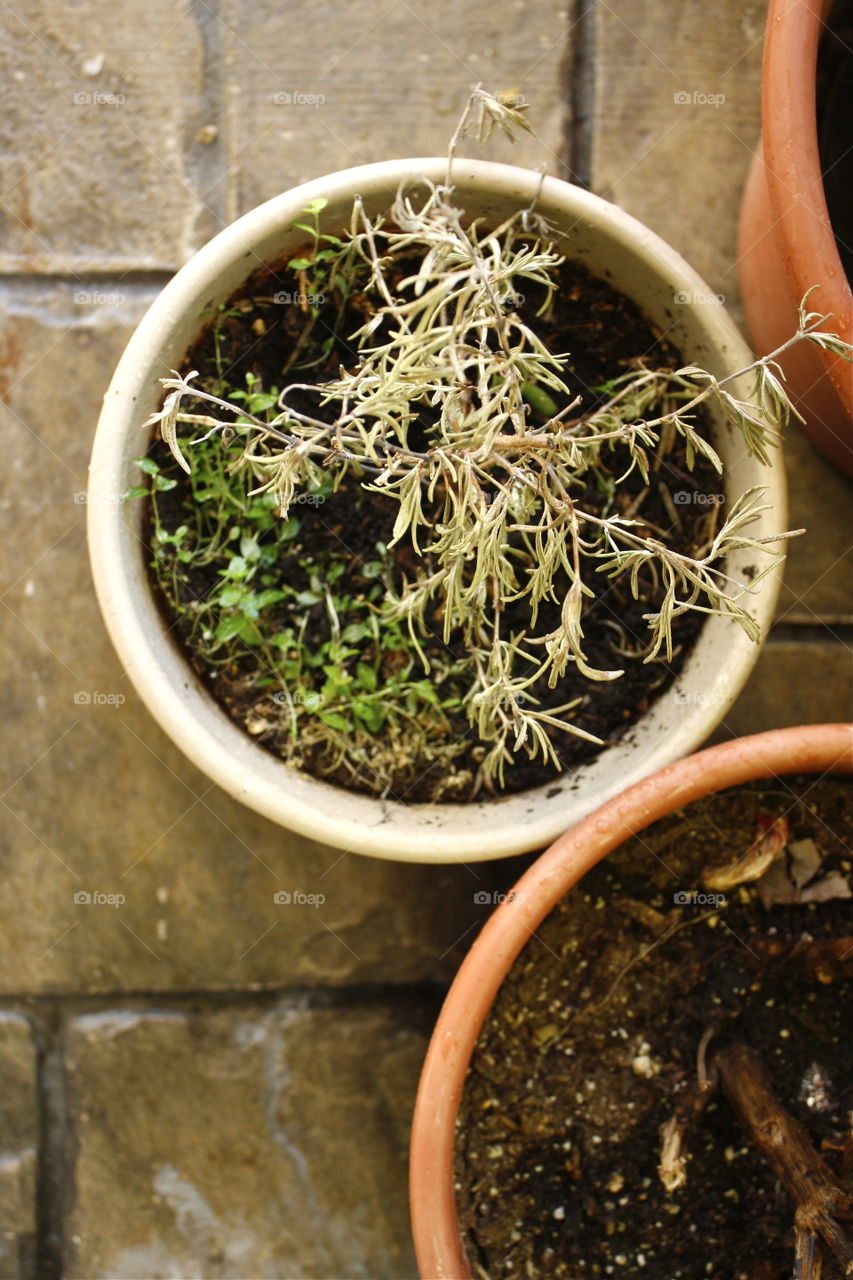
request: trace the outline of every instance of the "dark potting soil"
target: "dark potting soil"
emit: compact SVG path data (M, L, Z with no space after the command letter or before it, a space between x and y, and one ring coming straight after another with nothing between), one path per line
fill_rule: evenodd
M601 574L596 598L588 603L584 620L585 642L595 665L624 668L624 675L614 682L590 682L572 668L554 689L534 688L544 706L561 706L579 697L581 703L566 717L607 744L615 742L672 682L701 626L702 616L691 611L673 621L674 654L671 662L641 663L648 632L642 615L657 610L661 593L652 578L640 576L640 598L635 600L626 581L608 582ZM593 407L601 398L592 388L623 373L638 360L677 368L681 360L633 303L575 262L561 267L553 312L547 320L533 318L542 298L531 294L519 309L553 351L571 352L566 381L583 396L584 407ZM304 359L306 315L299 305L280 305L275 296L298 294L305 286L286 268L257 271L189 352L182 369L200 371L199 386L212 385L224 369L232 387L243 387L248 372L269 389L295 377L288 367L296 343ZM301 590L308 585L306 569L298 563L305 549L326 545L346 566L344 579L353 595L374 585L364 572L378 542L389 543L398 504L349 480L320 504L298 506L299 536L281 550L280 578ZM635 505L633 513L653 535L674 531L678 549L690 553L706 544L723 516L719 477L703 458L688 472L682 443L677 439L655 465L647 493L636 472L621 486L613 505L622 512ZM450 714L453 737L466 743L463 753L439 768L405 760L384 794L410 802L469 800L485 750L463 713ZM212 665L192 651L190 619L175 616L163 601L169 623L211 691L239 724L257 723L260 702L268 709L269 689L260 693L253 680L251 649L233 663ZM320 745L301 746L295 758L298 767L351 789L377 792L369 758L356 776L331 760ZM186 519L187 480L160 441L153 442L150 453L178 487L157 497L161 521L171 532ZM520 753L506 772L506 792L516 792L556 778L553 766ZM602 748L549 727L563 771L593 757ZM318 382L336 376L340 363L351 363L355 352L347 341L338 338L309 375ZM254 738L261 746L294 763L294 744L286 729L272 727ZM196 569L186 565L186 599L203 599L213 586L209 569ZM317 645L329 639L329 621L322 604L310 612L311 635ZM321 310L311 341L329 334L336 301L330 296ZM577 499L580 505L599 512L605 509L606 495L590 489ZM402 576L413 564L413 551L402 545L396 551L396 572ZM540 611L542 629L558 624L559 605L544 605ZM352 333L363 320L355 300L340 332ZM508 625L525 626L527 616L524 603L505 613ZM428 654L443 646L438 619L425 645ZM269 611L276 629L300 620L282 616L283 605ZM458 637L450 637L450 655L465 659ZM612 462L614 479L622 471L623 457ZM625 661L625 648L639 656Z
M818 51L817 80L818 143L827 206L839 253L847 279L853 284L853 125L853 0L836 0L823 29Z
M762 1055L782 1105L803 1124L836 1178L850 1177L849 1113L853 1107L853 1023L850 1016L853 922L850 899L764 907L751 883L727 891L725 906L708 904L700 870L732 863L754 840L757 820L787 815L791 841L811 839L825 859L820 873L835 871L853 885L850 838L853 822L853 781L799 776L722 792L670 815L627 842L589 873L538 928L505 979L476 1045L465 1084L457 1131L456 1184L460 1222L473 1272L481 1280L571 1280L612 1275L660 1280L785 1280L792 1275L794 1208L764 1158L749 1141L725 1097L717 1095L687 1141L686 1184L667 1193L658 1174L661 1128L697 1077L697 1051L705 1032L745 1041ZM823 1280L842 1275L836 1261L825 1255Z

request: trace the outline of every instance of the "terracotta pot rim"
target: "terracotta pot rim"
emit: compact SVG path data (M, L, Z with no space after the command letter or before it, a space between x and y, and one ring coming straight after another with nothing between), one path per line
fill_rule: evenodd
M838 723L773 730L719 744L679 760L633 786L594 812L554 842L522 877L487 922L461 966L443 1006L428 1049L419 1086L412 1127L410 1175L412 1226L419 1267L423 1280L471 1280L459 1235L452 1170L456 1117L467 1068L479 1031L506 973L527 940L559 899L593 866L627 838L665 814L707 794L759 778L796 773L853 772L853 723Z
M811 306L833 314L833 325L849 342L853 325L853 295L841 263L825 198L816 124L816 78L818 46L830 0L771 0L767 21L762 79L762 142L770 199L786 250L786 259L799 297L817 283ZM809 264L817 263L818 280L806 276ZM803 252L804 242L811 247L808 255Z

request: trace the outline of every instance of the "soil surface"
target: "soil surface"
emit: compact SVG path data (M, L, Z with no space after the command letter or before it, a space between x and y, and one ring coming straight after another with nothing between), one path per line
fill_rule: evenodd
M596 598L589 602L583 627L593 665L625 668L619 681L594 683L570 670L554 689L534 688L544 707L581 701L566 717L611 745L674 680L701 625L702 615L690 611L673 622L673 661L642 662L648 635L643 615L656 609L661 598L656 582L640 575L640 599L634 599L626 581L607 581L601 574ZM477 790L484 747L461 711L450 715L454 757L435 765L401 757L391 782L378 788L371 760L344 768L321 744L295 741L285 727L274 724L268 690L258 693L250 649L232 662L211 664L192 650L191 619L176 616L172 601L161 601L174 635L187 646L189 660L236 721L255 725L256 742L300 768L350 788L410 801L466 801ZM546 320L534 318L542 298L531 294L518 309L553 351L571 352L566 380L590 408L600 399L593 389L643 359L650 365L678 367L681 361L634 304L575 262L561 267L553 314ZM210 328L188 354L183 369L200 371L199 385L213 384L223 367L232 386L242 387L249 372L267 387L280 386L294 374L284 371L307 320L299 306L276 304L275 297L305 289L287 269L259 271L230 301L214 332ZM344 579L354 595L375 587L375 545L390 542L397 504L348 480L321 504L298 506L299 536L282 549L277 568L281 578L301 590L309 584L304 562L306 548L325 548L346 565ZM693 552L706 544L725 514L718 476L702 458L689 473L680 440L655 463L648 491L635 472L617 492L614 508L632 513L654 537L666 531L680 550ZM178 487L157 497L164 525L172 531L187 519L188 479L157 440L149 451ZM554 766L519 754L507 769L505 791L516 792L555 779ZM549 730L564 771L594 756L601 748L558 730ZM318 381L334 376L340 363L353 360L350 344L338 339L311 373ZM190 563L183 572L185 600L201 600L211 588L210 568L195 571ZM424 646L433 657L440 647L464 664L466 652L455 635L445 647L437 618ZM322 605L311 610L310 625L314 644L328 640L328 619ZM576 499L579 505L600 513L611 498L591 488ZM412 549L400 546L392 572L396 583L411 569ZM270 610L269 621L276 628L299 625L283 603ZM335 303L329 297L314 330L328 336ZM542 606L539 632L558 623L559 605ZM356 305L340 331L351 333L363 319ZM527 623L524 601L516 619L506 612L508 623ZM612 462L614 479L623 469L618 454Z
M793 1206L768 1165L746 1136L725 1097L716 1095L687 1141L686 1184L666 1192L658 1173L661 1127L697 1079L697 1053L704 1033L714 1032L710 1045L737 1038L761 1053L783 1106L807 1128L813 1144L837 1175L853 1102L853 1026L850 1015L853 916L850 899L763 906L753 882L728 890L725 905L708 904L701 868L730 864L751 845L759 823L786 814L792 842L811 839L824 859L818 877L835 872L850 885L853 781L804 777L762 783L716 795L659 821L615 851L558 904L522 952L498 994L472 1057L458 1120L456 1176L460 1220L474 1275L492 1280L509 1276L554 1280L615 1275L670 1280L787 1280L793 1269ZM825 1256L823 1280L842 1275L834 1259Z

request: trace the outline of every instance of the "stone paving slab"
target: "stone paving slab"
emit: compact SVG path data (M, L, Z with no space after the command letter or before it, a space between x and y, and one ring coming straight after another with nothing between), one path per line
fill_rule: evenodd
M343 9L333 0L321 0L288 17L273 0L232 0L228 8L232 30L227 56L230 73L229 164L232 212L241 212L298 182L356 164L405 156L443 155L471 87L481 80L490 90L520 95L531 104L529 115L535 136L522 135L514 145L499 135L488 144L487 158L522 165L547 164L549 173L566 176L564 122L571 34L568 7L563 0L541 0L535 5L512 3L496 9L480 2L458 5L452 0L435 0L429 5L401 0L366 0ZM476 144L466 143L459 154L477 154Z
M789 529L805 529L805 534L789 543L783 586L777 611L778 620L788 623L815 624L821 617L834 624L853 623L853 484L825 459L792 423L785 436L784 453L789 489Z
M760 67L766 6L753 0L727 0L710 10L701 0L685 0L677 5L639 3L635 0L610 0L594 5L595 87L592 127L592 188L642 220L682 253L716 293L722 294L730 305L737 305L736 230L741 191L759 134Z
M198 1013L110 1011L76 1018L68 1029L66 1052L70 1117L67 1180L74 1188L65 1225L65 1277L69 1280L248 1280L299 1280L303 1277L401 1280L417 1275L411 1250L406 1202L406 1153L410 1110L426 1039L405 1014L381 1006L317 1009L284 1003L268 1012L231 1008Z
M4 852L7 892L20 906L6 920L0 947L3 992L73 993L108 991L214 990L360 982L448 980L460 958L470 930L484 918L484 908L474 902L475 888L490 884L490 873L457 868L426 868L344 855L277 828L212 788L163 743L153 755L145 744L153 732L138 710L114 725L98 710L91 721L80 722L12 791L6 801ZM91 778L97 775L100 787L116 787L104 803L93 793ZM56 797L60 813L43 804L46 792ZM289 905L275 898L289 893Z
M149 991L447 979L460 957L464 937L484 916L473 892L489 880L488 873L462 868L425 868L346 855L280 829L226 797L186 762L158 731L130 693L125 707L68 707L61 737L40 756L32 735L25 754L14 758L33 765L5 794L2 829L7 894L19 905L7 917L0 940L0 991L13 992ZM275 900L282 892L292 895L290 904ZM122 688L117 678L100 687Z
M204 32L193 15L205 6L176 8L169 0L154 0L144 5L85 0L70 6L33 0L25 6L3 8L4 39L0 44L0 83L4 84L0 131L1 271L70 274L91 270L120 271L178 267L210 235L221 220L215 176L210 171L209 145L198 136L208 122L209 88L204 75Z
M772 636L760 656L749 682L714 735L715 741L781 727L853 720L853 650L841 640L778 639Z
M26 1018L0 1011L0 1280L24 1280L34 1273L36 1222L36 1169L39 1129L36 1070L36 1051L30 1026Z

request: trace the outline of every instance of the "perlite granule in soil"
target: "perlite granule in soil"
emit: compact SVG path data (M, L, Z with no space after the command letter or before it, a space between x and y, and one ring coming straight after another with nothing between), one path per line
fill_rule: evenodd
M687 1136L684 1185L668 1192L661 1181L661 1128L697 1083L697 1059L718 1044L745 1042L762 1057L783 1108L805 1126L812 1144L846 1190L853 1172L853 1022L850 1004L853 933L849 836L853 811L851 780L790 778L719 793L654 824L608 857L562 900L530 940L505 981L479 1038L466 1081L458 1124L456 1178L461 1230L474 1276L572 1280L585 1276L652 1277L656 1280L789 1280L794 1258L794 1206L737 1119L725 1095L717 1092ZM738 870L761 876L720 890L710 887L752 846ZM825 1249L822 1280L835 1280L844 1273ZM777 836L773 865L759 867L757 861Z

